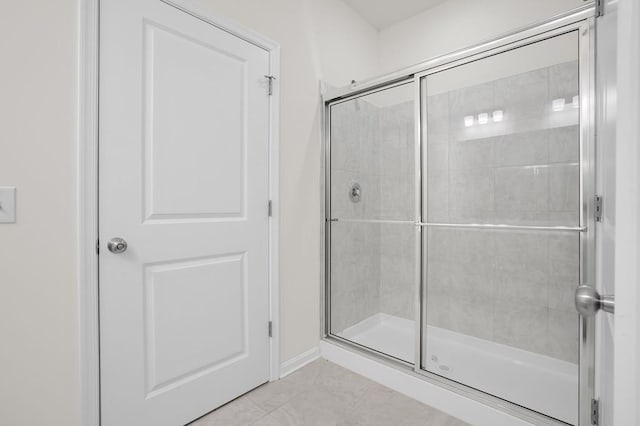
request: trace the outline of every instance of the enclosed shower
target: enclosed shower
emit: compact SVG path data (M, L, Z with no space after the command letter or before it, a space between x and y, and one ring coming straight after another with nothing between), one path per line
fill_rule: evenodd
M590 37L585 20L550 28L539 28L490 44L426 63L417 68L382 79L361 90L346 90L326 100L326 246L325 331L326 337L425 376L449 383L456 389L470 390L553 421L578 425L588 388L592 329L574 310L574 290L593 276L593 188L592 107Z

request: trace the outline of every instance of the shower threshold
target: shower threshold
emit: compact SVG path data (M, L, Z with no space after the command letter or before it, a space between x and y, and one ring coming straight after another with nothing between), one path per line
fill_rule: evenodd
M427 326L426 357L426 370L460 383L491 394L570 424L578 424L578 365L561 360L437 327ZM415 332L414 321L386 314L380 312L344 330L338 336L407 362L413 363L415 356Z

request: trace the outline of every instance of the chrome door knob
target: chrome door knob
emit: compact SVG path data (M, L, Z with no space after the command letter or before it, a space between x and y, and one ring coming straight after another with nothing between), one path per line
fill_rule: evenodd
M107 246L109 251L115 254L119 254L125 252L127 249L128 245L126 241L122 238L116 237L117 238L113 238L109 241Z
M574 302L577 310L583 317L590 317L595 315L600 310L613 314L615 311L615 301L613 296L601 296L592 286L582 285L576 289Z

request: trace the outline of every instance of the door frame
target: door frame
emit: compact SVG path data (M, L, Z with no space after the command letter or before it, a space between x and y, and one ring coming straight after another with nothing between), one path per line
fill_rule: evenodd
M617 17L618 22L617 35L617 87L625 90L617 90L616 192L615 219L616 223L615 242L615 293L616 301L614 351L614 423L619 424L638 424L640 420L640 410L637 403L640 393L640 339L637 334L640 327L640 313L637 308L640 303L640 268L636 265L640 251L640 197L637 192L640 185L640 175L637 166L640 156L640 125L638 118L640 111L640 85L637 76L640 71L640 28L637 24L640 19L640 4L632 0L622 0L618 2Z
M98 239L99 214L98 171L99 64L100 56L99 48L100 0L80 0L78 14L78 29L77 144L77 199L76 212L78 220L77 237L77 270L79 286L79 317L81 424L88 426L100 426L99 296ZM190 0L158 0L244 40L268 52L269 56L269 74L275 78L272 95L269 99L269 199L273 202L269 224L269 313L272 324L272 336L270 340L270 382L280 378L279 275L279 175L280 44L257 33L231 20L213 14L208 10Z

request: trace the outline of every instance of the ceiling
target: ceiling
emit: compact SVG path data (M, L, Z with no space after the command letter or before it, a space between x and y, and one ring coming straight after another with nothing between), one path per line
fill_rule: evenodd
M359 13L363 18L379 30L383 29L442 3L447 0L342 0Z

